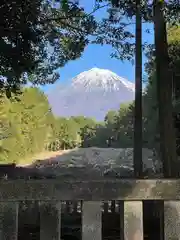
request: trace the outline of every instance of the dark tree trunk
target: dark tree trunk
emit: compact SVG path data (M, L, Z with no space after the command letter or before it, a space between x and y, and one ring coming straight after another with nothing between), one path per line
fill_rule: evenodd
M164 18L163 9L163 2L158 0L154 0L154 19L155 41L156 70L157 93L159 116L159 121L160 143L160 152L161 160L163 164L163 172L165 177L177 177L176 164L177 164L176 159L176 143L175 130L173 118L172 93L172 78L171 74L169 70L169 64L168 47L167 40L166 23Z
M134 131L134 171L135 177L141 177L142 175L143 168L142 159L142 27L141 10L140 8L141 2L140 0L136 0L136 43L135 64L135 102Z

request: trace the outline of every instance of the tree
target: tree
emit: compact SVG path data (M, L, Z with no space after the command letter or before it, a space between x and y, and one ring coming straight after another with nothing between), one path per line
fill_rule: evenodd
M157 90L158 101L159 119L160 141L161 156L161 160L163 164L163 172L165 177L177 176L176 169L176 142L174 124L173 117L172 112L173 114L172 99L172 78L170 73L169 64L168 46L167 41L166 24L164 16L163 0L162 2L155 0L154 3L154 18L155 40L155 50L156 66L156 70L157 78L156 76Z
M92 16L85 14L84 10L76 4L72 2L68 4L68 8L65 12L58 4L58 0L54 6L51 1L33 0L16 0L12 2L11 0L2 0L0 6L0 28L1 32L0 37L0 88L7 91L7 95L9 96L10 92L20 88L21 85L29 81L35 84L44 84L53 83L59 76L55 71L58 67L63 67L69 60L73 60L79 58L85 47L88 43L88 35L92 33L96 28L96 24Z
M134 166L134 171L135 177L141 177L142 175L143 170L142 155L142 27L141 6L141 2L140 0L136 0L136 37L135 58L135 108L134 115L135 113L134 120L134 156L133 154L134 160L133 158Z
M130 25L135 25L134 19L135 19L137 7L136 9L136 0L96 0L97 4L101 5L102 7L105 2L108 6L108 10L109 16L103 21L105 26L109 26L115 30L111 34L109 39L109 31L107 27L105 32L103 31L104 34L101 39L100 43L107 43L113 46L113 52L111 56L121 60L127 59L130 60L134 59L135 44L131 42L135 35L126 28ZM167 0L169 1L164 1L164 5L166 10L166 22L169 24L173 24L178 25L180 22L180 17L179 15L180 11L180 7L179 0ZM153 1L145 0L141 2L140 6L141 8L141 17L143 23L153 23ZM146 43L142 43L143 50L147 50L151 45ZM117 38L116 32L121 37ZM118 40L122 38L122 42ZM125 38L122 37L125 36Z
M141 5L142 12L142 18L146 21L154 21L155 31L155 38L156 60L156 73L158 77L157 80L157 88L158 100L160 132L162 160L164 165L164 171L165 176L176 175L175 171L176 171L176 163L176 154L175 133L172 114L172 100L171 96L172 92L172 85L170 80L171 78L169 70L169 64L167 42L166 35L166 24L164 16L163 17L164 5L166 8L166 21L170 23L174 22L176 15L176 18L178 13L179 7L177 1L168 1L165 3L164 1L154 0L152 4L147 1L143 1ZM134 1L126 1L116 0L114 1L110 1L113 5L119 8L119 12L123 15L127 16L131 18L138 13L136 5ZM134 152L138 151L141 147L136 147ZM163 58L164 58L166 62L164 65ZM140 130L140 123L139 128L135 127ZM138 145L137 141L134 142ZM168 132L170 133L168 138ZM165 84L162 82L165 81ZM163 45L161 44L163 41Z
M0 154L0 160L6 162L17 162L28 157L38 152L41 152L45 147L46 142L49 134L50 128L52 121L52 115L50 107L46 97L39 89L35 88L26 88L22 90L22 93L17 100L13 94L12 99L8 99L5 95L1 98L0 107L1 111L0 122L1 123L0 128L2 135L1 141L0 141L2 149L5 149Z
M154 137L155 135L157 139L159 142L159 133L157 125L158 121L157 95L156 76L157 78L155 71L155 63L154 52L155 51L151 50L148 55L148 64L146 64L146 68L148 75L148 82L149 82L146 93L144 97L144 110L146 121L147 136L146 139L149 139L148 135L151 136L151 144L149 145L153 146L155 141ZM169 25L167 31L168 29L168 47L169 59L170 63L169 64L171 73L173 77L173 110L173 114L175 121L176 132L177 140L177 153L179 156L179 128L180 130L179 123L179 116L178 118L179 113L178 100L180 95L179 90L179 79L180 73L179 69L180 65L180 60L179 56L180 50L180 31L179 27ZM150 119L149 121L147 120Z
M106 124L107 125L111 125L109 126L113 125L117 114L118 113L114 110L110 110L106 115L104 119L104 120Z
M168 29L168 36L167 34L168 42L168 49L170 61L170 69L171 73L173 76L173 95L175 102L173 103L178 102L178 101L180 94L179 75L180 77L180 26L170 26Z
M143 113L143 141L144 147L146 147L152 149L156 152L156 154L160 152L159 145L159 138L158 117L157 98L156 79L155 69L152 69L153 72L148 76L148 82L145 91L143 95L142 103Z
M114 130L116 142L116 146L122 148L126 148L133 147L133 141L134 137L133 133L134 129L134 103L129 103L125 104L121 104L120 108L118 112L114 126Z
M59 118L55 118L53 123L52 126L52 136L47 147L48 150L53 151L57 151L63 149L69 149L80 146L81 144L81 140L79 132L79 125L72 119L71 118L69 119L61 117L62 118L58 117Z

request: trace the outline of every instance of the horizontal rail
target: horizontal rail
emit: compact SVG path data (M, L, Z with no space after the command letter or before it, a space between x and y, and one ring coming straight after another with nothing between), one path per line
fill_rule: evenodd
M164 179L144 180L126 179L121 180L108 180L86 181L70 181L48 180L20 180L8 181L10 180L0 182L0 201L14 201L29 200L50 201L54 200L58 201L63 200L84 200L88 201L115 200L180 200L180 179Z

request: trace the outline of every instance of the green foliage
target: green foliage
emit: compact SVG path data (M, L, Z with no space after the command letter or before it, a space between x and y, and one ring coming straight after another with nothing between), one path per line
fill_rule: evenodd
M20 160L26 159L45 150L56 151L63 149L68 149L83 146L82 142L86 141L87 135L92 136L91 132L97 123L92 119L81 116L77 117L65 118L61 117L55 118L52 113L46 95L37 88L31 87L22 89L22 94L17 96L13 93L10 99L5 94L1 96L0 101L0 162L17 162Z
M106 115L104 120L107 126L108 125L112 125L114 123L117 113L116 111L112 110L110 111L106 114Z
M121 104L120 108L117 115L113 128L114 128L114 132L116 141L116 146L119 147L132 147L133 145L133 133L134 115L134 103L128 103L126 104Z
M104 122L100 123L95 121L95 119L87 118L83 116L73 116L69 119L61 117L55 118L52 113L46 97L38 88L24 88L21 95L13 95L9 100L4 94L0 99L0 160L4 162L14 162L45 150L55 151L77 147L89 147L93 146L102 147L113 147L122 148L133 147L134 108L134 103L121 104L119 111L109 111L105 117ZM157 109L156 90L156 77L153 65L153 56L151 53L148 75L148 83L143 95L143 146L149 148L158 150L159 144L159 134L157 126L158 113ZM178 55L179 47L178 34L173 35L173 31L170 36L169 45L169 49L171 64L174 73L178 75L174 79L176 86L178 86L179 80L179 59ZM178 87L175 87L177 99L179 99ZM175 101L175 108L179 113L177 101Z
M94 38L93 43L100 44L111 44L116 51L112 56L122 59L130 59L133 55L134 45L127 42L134 37L130 32L125 30L126 25L123 21L123 15L133 16L134 1L119 1L118 6L113 1L113 5L121 9L121 14L119 18L110 17L101 21L97 25L92 16L85 14L83 10L76 4L71 3L67 1L62 2L61 7L54 7L48 2L39 0L27 1L16 0L16 4L15 8L16 16L12 15L11 7L9 7L4 19L0 18L2 28L0 42L0 74L8 79L1 78L1 84L2 88L7 90L6 94L19 87L22 91L21 95L12 94L10 99L3 93L0 99L0 162L17 162L22 159L45 150L55 151L78 147L89 147L93 146L102 147L115 147L122 148L133 147L134 109L134 102L121 105L118 111L109 111L105 117L104 122L100 123L93 119L82 116L72 117L67 119L62 117L55 118L52 113L46 97L38 88L27 88L21 89L20 86L30 80L33 84L42 84L54 82L56 75L54 70L65 65L69 60L73 60L80 57L89 40L88 35L92 34ZM148 63L147 67L148 79L146 90L143 95L143 143L144 147L158 150L159 134L157 127L157 121L158 117L156 93L156 77L154 65L153 47L148 53ZM174 91L174 109L175 117L178 116L180 109L180 80L180 34L179 27L169 25L168 38L169 44L168 48L170 60L170 68L173 73ZM147 17L150 16L152 7L144 0L143 12L143 17L146 21L151 19ZM172 20L177 12L178 6L172 5L177 1L172 2L168 1L168 10L174 6L173 14L171 14ZM0 9L1 17L7 8L7 4L13 5L12 1L6 1ZM115 17L115 13L109 9L111 14ZM28 21L23 21L26 14ZM30 13L28 9L33 10Z
M47 146L47 149L52 151L56 151L62 149L68 149L80 146L81 142L80 136L78 130L79 130L79 126L73 119L59 118L55 118L52 127L52 136Z
M99 33L101 32L103 33L99 34L95 42L102 44L109 44L113 47L113 51L111 56L121 60L127 59L133 62L134 58L135 45L134 36L133 32L129 31L129 25L135 25L134 18L136 14L136 0L96 0L96 3L100 6L106 5L108 10L108 16L104 19L102 21ZM167 1L164 1L164 8L165 12L166 22L172 25L178 25L180 17L180 7L179 0L171 0ZM141 2L141 7L140 5L141 12L142 22L145 23L153 22L153 11L155 0L153 1L146 0ZM147 51L151 45L146 43L142 43L142 48ZM146 32L149 32L149 29L146 29Z
M134 114L134 103L130 104L121 105L121 106L118 112L110 111L108 112L105 118L105 123L100 129L96 128L96 133L93 128L93 137L91 137L91 143L89 140L89 146L93 146L97 144L96 146L107 147L107 144L103 144L109 139L112 138L113 140L111 144L112 147L133 147L133 142ZM147 85L144 91L142 100L143 118L143 147L154 149L158 152L159 150L159 143L160 139L158 127L158 116L156 84L156 77L154 65L153 51L152 50L148 56L149 58L147 67L148 79ZM179 49L180 45L180 34L179 27L174 26L170 26L168 30L168 48L170 60L170 66L173 73L174 91L174 110L175 122L177 129L177 144L178 150L180 143L180 123L179 119L180 105L180 87L179 83L180 75L180 61L179 59L180 53Z
M97 44L111 44L116 51L111 55L123 59L131 59L133 55L133 49L134 45L129 43L133 35L124 27L126 26L121 17L117 21L107 19L103 19L99 22L95 21L93 14L89 14L85 13L83 8L79 6L78 1L72 1L64 0L60 1L56 0L53 5L52 1L32 0L16 0L12 2L11 0L2 0L0 6L0 28L1 32L0 43L0 90L6 90L7 96L10 96L11 92L17 91L22 85L30 81L34 84L47 84L54 83L59 76L56 71L59 67L63 67L68 61L78 59L89 42Z
M132 18L136 13L136 0L96 0L97 4L98 3L108 2L112 8L113 10L114 8L120 10L121 14L122 14L130 18ZM179 0L169 0L167 1L163 1L164 7L165 9L166 7L166 17L169 22L178 24L176 23L180 20L178 18L180 9ZM155 1L143 0L145 1L141 1L141 10L142 16L145 21L152 21L153 13L153 6L156 1Z
M101 147L118 147L122 148L127 147L132 147L133 143L132 134L133 136L133 112L132 110L134 105L130 103L126 103L128 104L122 104L120 107L119 111L109 111L105 117L104 123L99 123L95 122L90 124L85 125L81 130L82 146L83 147L90 147L94 146Z
M59 76L55 71L57 68L62 67L70 60L74 60L80 57L84 49L88 43L88 36L96 29L96 23L93 17L88 15L76 4L69 2L67 11L58 6L58 1L53 5L51 1L33 0L17 0L13 1L9 0L2 0L0 4L0 28L1 32L0 43L0 89L7 89L8 93L17 89L28 81L30 81L35 84L46 84L53 83ZM67 5L63 2L63 8Z
M68 61L78 59L89 42L97 44L109 44L113 46L114 51L111 56L120 59L132 59L134 55L134 43L132 43L133 35L127 28L129 24L123 20L127 16L130 20L134 16L136 11L135 0L97 0L95 10L90 14L85 13L84 9L79 6L79 1L58 0L54 1L32 0L2 0L0 4L0 28L1 32L0 43L0 89L6 90L8 97L14 91L18 89L29 80L34 84L48 84L53 83L59 76L56 71L59 67L63 67ZM177 25L179 17L179 0L171 0L165 2L166 8L166 19L173 24L175 20ZM152 21L152 4L148 1L142 1L141 6L143 21ZM93 15L105 2L110 16L97 22Z
M25 88L22 93L17 100L14 95L8 100L6 96L2 96L0 105L1 113L0 118L1 128L0 130L1 134L1 138L0 142L2 150L0 154L0 160L7 162L17 162L18 160L43 150L44 148L46 138L47 139L52 119L52 115L46 96L40 91L36 88Z

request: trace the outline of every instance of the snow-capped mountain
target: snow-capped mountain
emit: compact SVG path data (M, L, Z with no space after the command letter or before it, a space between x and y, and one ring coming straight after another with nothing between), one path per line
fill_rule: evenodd
M48 98L50 103L52 107L53 113L58 116L64 116L66 117L82 115L88 117L93 117L99 120L103 120L106 113L110 110L118 110L121 103L128 102L134 100L135 87L134 84L121 77L114 73L109 70L96 68L92 68L91 70L87 71L81 73L75 77L69 82L64 85L60 84L50 92L48 94Z

